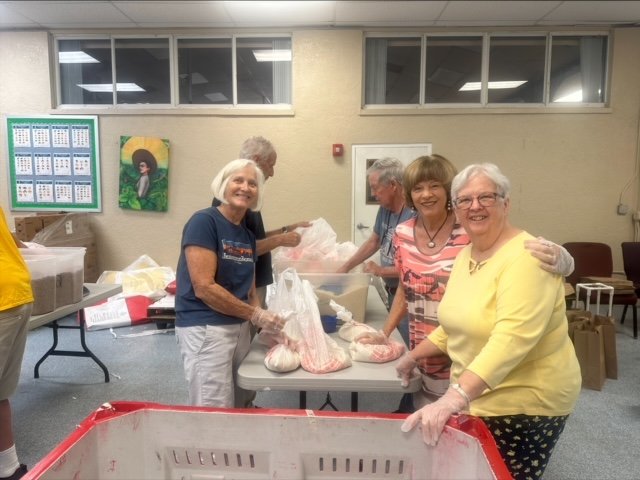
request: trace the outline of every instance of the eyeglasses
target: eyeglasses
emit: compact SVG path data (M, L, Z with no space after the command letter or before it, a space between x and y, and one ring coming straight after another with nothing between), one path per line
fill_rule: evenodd
M499 198L504 200L504 195L496 193L482 193L476 197L474 196L465 196L459 197L453 201L455 207L461 210L465 210L470 209L475 198L481 206L486 207L490 207L494 205Z

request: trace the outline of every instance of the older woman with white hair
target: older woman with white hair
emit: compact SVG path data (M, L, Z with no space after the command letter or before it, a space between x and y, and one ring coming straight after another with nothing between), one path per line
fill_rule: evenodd
M457 255L438 313L440 325L410 353L414 359L448 354L452 361L450 387L440 399L409 416L402 427L406 432L420 423L425 443L435 445L450 415L467 411L482 418L492 432L506 465L515 479L540 478L579 394L581 385L580 368L567 331L563 279L540 268L537 261L525 250L524 240L534 237L509 223L508 217L510 202L510 182L494 164L476 164L465 168L452 181L451 194L456 216L472 242Z
M250 323L269 331L279 332L285 323L281 318L261 308L255 290L256 238L245 226L243 220L248 210L259 210L262 202L261 192L264 181L263 173L253 160L239 159L232 161L223 167L212 182L212 191L222 204L198 211L189 219L183 230L180 255L177 268L176 319L176 336L182 356L185 374L189 387L190 405L224 407L244 407L246 393L235 384L237 369L250 348Z

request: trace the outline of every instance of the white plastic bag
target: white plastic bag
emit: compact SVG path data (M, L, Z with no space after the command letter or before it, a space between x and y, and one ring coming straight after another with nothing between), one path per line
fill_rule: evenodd
M364 323L354 321L352 317L352 313L343 306L338 304L334 300L330 300L329 305L334 312L335 312L338 319L343 322L343 324L338 331L338 335L345 341L350 342L362 333L373 332L377 331L374 328Z
M294 269L286 269L279 277L276 288L276 292L269 306L269 310L280 315L291 315L290 311L296 314L287 322L286 326L292 334L293 339L298 340L297 350L300 355L301 364L304 369L313 373L326 373L342 369L351 365L351 361L346 351L327 335L323 330L315 294L312 285L306 280L301 280Z
M343 324L338 331L338 335L344 340L348 342L351 342L360 335L364 333L372 332L372 333L377 331L376 329L370 326L363 323L356 322L352 320Z
M310 227L302 227L295 229L301 236L301 242L296 247L280 247L274 251L273 258L274 267L279 271L284 270L287 265L295 264L299 260L314 270L306 270L307 273L312 272L334 271L357 251L358 247L352 242L336 243L337 235L328 222L321 217L312 221ZM326 270L322 267L328 266L332 268ZM327 261L327 265L322 264Z
M349 346L349 354L354 361L374 363L385 363L397 359L404 353L405 349L404 344L391 340L385 344L381 345L366 344L354 341L351 342Z
M276 344L266 353L264 361L265 367L270 370L281 373L292 371L296 369L300 366L300 357L298 353L284 344Z

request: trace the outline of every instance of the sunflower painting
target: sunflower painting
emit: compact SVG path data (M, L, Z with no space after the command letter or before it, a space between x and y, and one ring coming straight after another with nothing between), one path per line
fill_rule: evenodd
M120 171L119 204L120 208L137 210L168 211L168 176L169 140L152 137L120 136Z

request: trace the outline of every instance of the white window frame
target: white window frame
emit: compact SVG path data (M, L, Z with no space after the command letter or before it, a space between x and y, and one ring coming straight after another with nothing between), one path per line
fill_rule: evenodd
M52 108L56 111L65 110L112 110L124 112L134 110L175 110L182 109L210 111L219 110L283 111L288 112L293 108L294 74L293 36L291 32L277 32L261 33L234 33L219 35L178 34L151 34L146 35L134 34L61 34L52 36L52 49L53 54L51 61L55 86L55 104ZM117 104L117 89L113 94L113 102L109 104L61 104L61 86L58 41L63 40L109 40L111 49L112 73L112 84L116 84L115 40L120 39L153 39L166 37L169 41L170 71L170 103L156 104ZM291 76L291 103L269 104L237 104L237 95L236 40L240 38L289 38L292 47ZM178 50L177 45L178 39L215 39L218 38L231 39L232 57L232 80L233 100L232 104L224 105L198 104L185 104L179 103L178 64Z
M431 110L482 110L539 110L600 109L608 108L610 104L610 80L612 61L612 32L608 30L513 30L492 31L410 32L394 32L390 31L380 32L364 32L362 43L362 77L361 108L363 112L372 111L398 110L410 112L417 111L425 113ZM426 49L429 37L482 37L481 91L479 103L425 103L426 63ZM561 36L603 36L607 38L607 46L606 51L607 59L605 76L603 88L604 92L604 101L595 103L573 102L558 103L549 101L550 83L550 67L553 37ZM366 42L368 38L382 38L417 37L421 36L420 97L419 104L365 104L366 70ZM490 41L491 37L541 37L545 39L544 76L542 103L488 103L488 92Z

